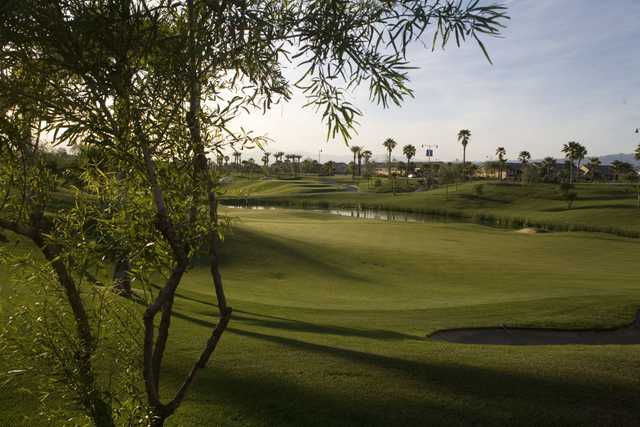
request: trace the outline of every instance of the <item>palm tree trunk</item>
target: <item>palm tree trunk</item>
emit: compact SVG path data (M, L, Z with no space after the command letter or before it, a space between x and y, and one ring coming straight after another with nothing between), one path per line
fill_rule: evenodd
M354 181L355 183L356 167L356 155L354 151L353 158L352 176L352 181Z
M410 159L411 158L407 157L406 174L406 183L408 186L409 182L409 175Z
M463 181L466 181L466 147L467 146L463 145L463 170L462 168L463 176Z

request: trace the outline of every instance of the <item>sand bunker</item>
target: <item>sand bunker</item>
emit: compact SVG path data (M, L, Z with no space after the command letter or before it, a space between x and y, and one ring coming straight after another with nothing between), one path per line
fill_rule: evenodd
M435 331L429 338L446 342L468 344L503 345L622 345L640 344L640 311L637 312L635 322L625 327L613 329L568 330L540 328L514 328L505 326L484 328L463 328Z

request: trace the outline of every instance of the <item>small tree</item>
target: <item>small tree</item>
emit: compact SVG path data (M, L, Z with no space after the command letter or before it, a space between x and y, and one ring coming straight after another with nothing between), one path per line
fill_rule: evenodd
M560 192L562 197L567 203L567 209L572 209L573 204L577 197L577 193L574 191L574 184L564 182L560 184Z
M405 145L403 148L403 153L405 156L407 160L406 171L406 181L408 185L409 179L410 167L412 158L415 157L416 151L416 147L412 145Z

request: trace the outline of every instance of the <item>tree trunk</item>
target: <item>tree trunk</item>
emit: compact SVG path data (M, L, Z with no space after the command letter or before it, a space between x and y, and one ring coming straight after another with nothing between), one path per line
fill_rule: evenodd
M466 181L466 145L463 145L463 170L462 168L463 176L463 180Z

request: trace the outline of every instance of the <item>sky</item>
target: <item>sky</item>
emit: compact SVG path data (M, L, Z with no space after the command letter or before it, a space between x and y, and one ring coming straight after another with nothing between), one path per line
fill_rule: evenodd
M476 44L470 42L459 49L452 42L445 51L432 50L416 44L410 49L409 59L418 69L409 72L410 84L416 95L401 106L385 109L369 103L366 88L351 92L352 99L365 115L359 119L358 135L349 143L371 149L376 160L384 159L383 140L390 136L399 142L394 157L401 159L401 146L412 144L418 147L417 161L424 160L426 145L437 145L434 159L452 162L462 158L462 149L456 138L459 129L468 128L473 134L467 150L467 160L482 161L494 158L496 147L505 146L508 159L516 159L520 151L528 150L535 160L547 156L561 157L561 145L574 139L586 146L590 156L632 152L640 141L640 136L633 132L640 124L640 0L503 0L511 18L502 38L484 39L494 64L489 64ZM243 119L242 126L273 140L265 150L301 154L312 159L345 161L352 157L343 140L327 141L325 127L312 109L303 109L304 98L297 94L289 103L277 106L265 115L257 114ZM261 154L250 152L242 157L260 159Z

